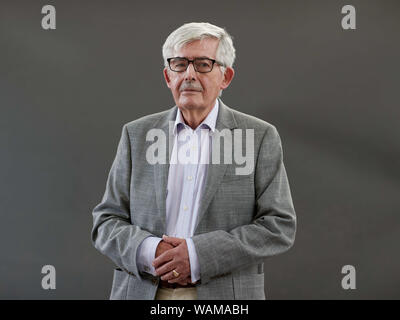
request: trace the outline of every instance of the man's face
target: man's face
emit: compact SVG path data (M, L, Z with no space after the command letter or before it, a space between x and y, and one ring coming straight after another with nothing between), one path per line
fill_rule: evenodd
M232 68L227 67L225 74L222 74L219 64L215 63L211 72L205 73L196 72L192 63L190 63L186 71L182 72L175 72L166 67L164 70L164 76L168 87L170 88L176 104L178 107L186 109L203 109L212 108L219 94L220 90L228 87L233 77L234 73ZM194 41L184 46L177 52L175 52L175 57L184 57L190 60L197 58L204 57L216 60L216 53L218 46L219 40L211 38Z

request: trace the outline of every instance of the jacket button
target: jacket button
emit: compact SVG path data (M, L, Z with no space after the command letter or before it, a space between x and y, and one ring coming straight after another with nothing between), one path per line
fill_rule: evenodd
M152 282L155 286L157 284L158 280L156 279L152 279Z

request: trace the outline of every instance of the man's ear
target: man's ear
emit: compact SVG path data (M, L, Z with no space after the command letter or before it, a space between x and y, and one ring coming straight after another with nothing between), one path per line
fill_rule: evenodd
M168 87L170 88L170 83L171 81L168 73L168 69L166 68L164 68L163 71L164 78Z
M226 69L224 75L224 79L222 83L220 88L222 89L226 89L230 84L234 77L235 71L234 73L234 69L230 67L226 67Z

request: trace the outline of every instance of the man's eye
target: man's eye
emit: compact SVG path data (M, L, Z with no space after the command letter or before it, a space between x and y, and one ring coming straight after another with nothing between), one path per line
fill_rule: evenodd
M210 68L210 64L207 62L199 62L196 64L198 68Z

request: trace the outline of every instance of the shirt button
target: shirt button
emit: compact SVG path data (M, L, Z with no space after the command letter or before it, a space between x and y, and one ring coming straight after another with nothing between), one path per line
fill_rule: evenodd
M189 208L185 205L183 208L185 211Z
M192 176L188 176L187 178L189 181L192 180Z

